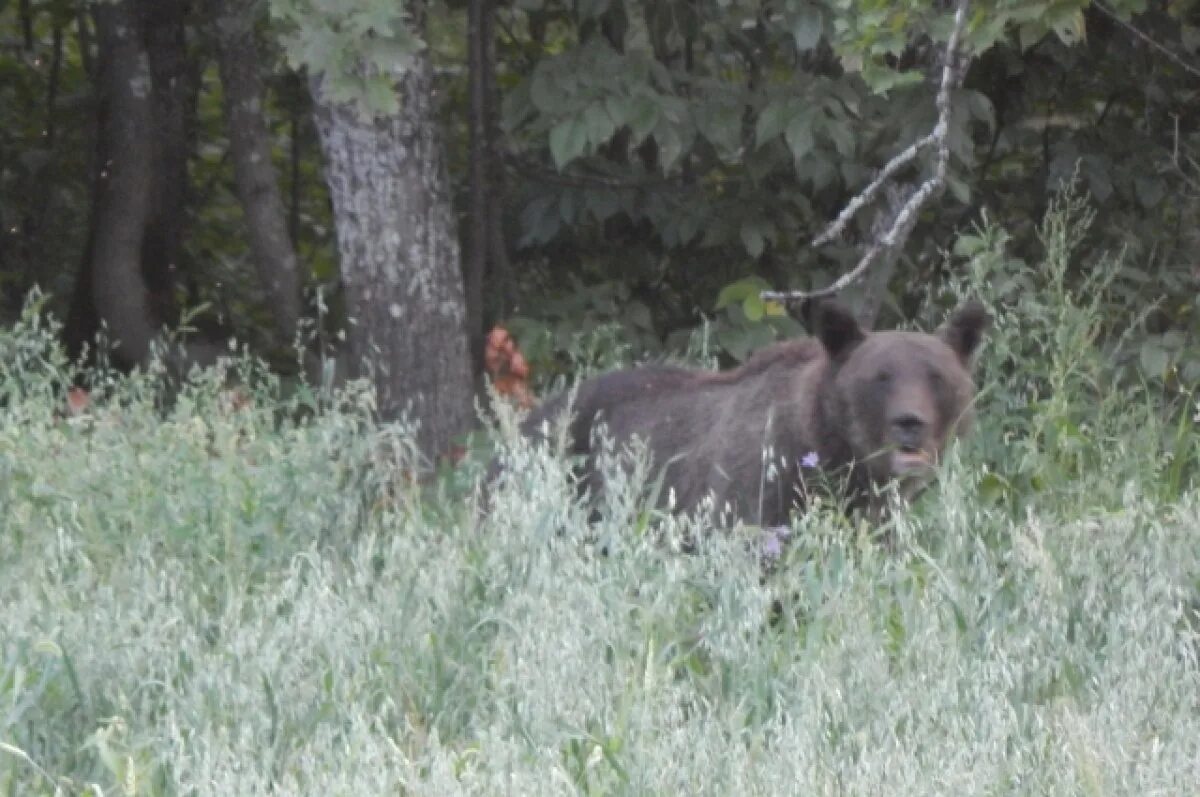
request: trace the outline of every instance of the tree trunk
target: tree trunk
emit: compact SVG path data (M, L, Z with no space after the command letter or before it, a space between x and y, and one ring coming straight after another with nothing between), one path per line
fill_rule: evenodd
M421 52L397 80L400 110L392 115L373 115L356 106L332 101L322 89L322 76L312 76L316 123L325 157L325 172L332 199L349 322L350 369L373 377L381 415L391 419L405 412L420 425L417 444L429 459L447 453L455 436L469 429L474 419L461 266L448 189L448 180L432 107L432 71L427 52Z
M98 3L93 8L98 42L96 163L91 214L87 242L65 332L69 352L78 354L103 322L116 363L127 367L147 363L162 321L149 297L143 267L145 258L157 255L155 278L171 278L172 251L177 251L181 237L183 185L156 185L156 169L161 169L186 182L186 149L179 155L183 135L171 142L169 158L155 146L155 103L166 101L155 95L150 59L145 46L141 17L135 0ZM180 374L193 364L211 364L222 348L205 342L191 342L183 350L168 352L168 364ZM163 64L164 75L175 72L175 67ZM147 236L153 219L157 225L153 236ZM160 130L161 134L175 137L174 129Z
M511 303L512 279L502 222L503 164L497 155L498 129L498 94L495 82L495 0L470 0L468 7L469 120L470 145L469 160L468 253L464 268L469 333L472 341L472 365L478 369L482 363L484 336L490 309L492 317L503 316Z
M470 346L472 370L479 374L483 359L484 337L483 304L483 280L487 267L490 242L490 206L488 192L489 165L487 160L488 104L486 69L488 49L484 37L483 18L492 11L489 0L468 0L469 139L468 249L463 268L466 304L467 329Z
M215 19L219 71L225 100L225 109L238 193L247 223L251 249L258 275L270 303L280 344L290 344L295 337L301 309L300 277L297 258L288 228L288 217L271 159L271 138L263 111L265 91L258 70L260 61L255 36L257 0L213 0L211 6Z
M193 96L186 43L187 0L139 0L141 26L151 77L152 148L153 164L149 214L142 243L141 267L152 315L157 321L173 324L179 319L175 291L179 277L189 270L184 261L184 242L186 235L189 182L188 165L190 152L189 117Z
M500 148L501 144L499 116L500 96L496 81L496 41L495 28L496 10L494 0L488 0L485 13L481 14L481 35L484 45L482 65L486 105L485 128L485 161L487 165L488 233L488 246L489 264L484 277L489 289L483 293L493 297L493 311L496 317L504 317L511 309L514 299L515 287L503 224L503 212L506 181Z
M90 274L90 285L78 284L76 291L90 289L97 318L107 324L111 343L115 346L118 359L128 364L143 362L148 356L154 333L140 267L142 244L149 214L153 175L152 162L148 155L152 147L151 77L148 60L139 35L140 27L130 0L97 4L94 9L100 52L99 161L90 240L90 261L84 265L83 274Z

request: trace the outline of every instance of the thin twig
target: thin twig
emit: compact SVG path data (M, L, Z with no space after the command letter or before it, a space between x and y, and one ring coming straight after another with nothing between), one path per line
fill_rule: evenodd
M932 133L916 142L889 162L871 185L851 202L830 227L813 241L813 246L819 246L838 234L845 225L880 189L885 181L926 147L936 146L937 158L934 173L907 200L895 218L889 231L870 245L857 265L829 286L815 291L762 292L761 299L788 302L825 297L838 293L860 278L882 252L896 246L905 239L915 224L918 212L922 205L944 189L949 159L948 136L952 91L962 83L968 62L959 52L959 41L965 25L969 0L957 0L955 23L946 47L942 79L936 101L938 120Z
M1188 168L1200 175L1200 165L1193 159L1180 151L1180 140L1179 115L1173 114L1174 123L1173 144L1173 150L1171 158L1171 168L1174 172L1176 177L1182 181L1186 187L1196 194L1200 196L1200 181L1189 175ZM1185 159L1187 163L1183 163Z
M867 203L873 200L880 189L902 167L910 162L925 148L935 143L934 134L929 134L911 145L887 163L870 185L851 200L835 220L811 242L813 247L820 247L842 234L846 225Z
M1196 77L1200 77L1200 67L1186 62L1183 58L1167 47L1154 39L1129 22L1122 19L1104 3L1098 0L1093 4L1099 11L1151 47L1164 55L1173 62Z

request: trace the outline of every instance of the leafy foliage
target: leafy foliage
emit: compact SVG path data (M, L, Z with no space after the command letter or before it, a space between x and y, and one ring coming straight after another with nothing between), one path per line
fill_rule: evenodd
M1009 236L993 226L959 238L953 254L967 259L961 275L945 292L956 296L990 294L997 330L990 336L980 368L990 381L980 400L980 416L989 419L971 445L988 463L980 492L1016 507L1074 502L1081 506L1102 506L1106 493L1114 511L1124 499L1108 490L1111 486L1143 481L1148 467L1166 500L1175 500L1193 484L1200 470L1200 446L1196 446L1197 394L1195 380L1181 379L1176 367L1200 353L1194 345L1181 361L1161 360L1161 367L1145 368L1160 351L1155 336L1145 334L1154 306L1122 286L1125 264L1119 257L1106 257L1084 271L1084 283L1072 286L1069 277L1097 214L1070 188L1055 199L1039 231L1045 254L1036 267L1009 253Z
M553 308L568 292L619 283L650 312L649 326L636 326L637 351L676 350L708 318L731 329L713 340L731 360L770 337L729 305L716 306L722 290L753 276L778 289L824 286L858 259L859 245L877 219L872 208L845 239L813 252L806 243L889 157L930 129L933 90L953 9L944 4L827 0L763 4L750 0L569 3L525 0L495 9L502 138L496 149L508 168L501 201L514 285L492 274L487 295L516 296L519 316L554 326L563 342L574 332L528 308ZM1194 260L1200 130L1194 73L1186 70L1200 29L1197 4L1114 0L1101 6L1074 0L972 2L965 46L975 59L953 111L950 193L922 217L890 284L889 313L911 315L925 286L939 281L947 261L938 254L956 230L989 214L1009 231L1014 251L1027 259L1038 247L1034 224L1058 185L1078 170L1098 216L1086 252L1127 247L1126 264L1115 288L1145 301L1163 299L1146 330L1145 368L1183 361L1196 329ZM52 294L51 305L61 317L77 276L88 214L96 55L85 4L34 0L0 8L1 70L0 279L6 318L13 319L34 280ZM366 109L394 110L391 79L423 47L439 67L439 97L459 198L465 197L465 13L460 3L399 4L385 0L273 0L263 21L269 105L298 248L314 282L332 290L334 321L341 321L327 200L304 81L295 70L324 75L331 92ZM209 321L250 340L266 317L248 273L214 71L197 66L186 274L179 303L212 307ZM187 20L188 57L198 66L211 60L214 31L201 6ZM496 300L493 312L508 316L513 309ZM1087 279L1073 268L1067 281Z
M931 88L953 11L924 3L787 2L768 15L755 3L607 3L572 7L530 1L512 11L506 50L516 56L534 46L545 52L526 72L517 56L507 62L519 70L504 98L504 126L527 187L519 183L521 243L535 257L550 250L561 269L594 281L619 276L656 282L655 322L660 331L697 323L696 306L711 311L721 290L755 273L777 288L825 285L856 259L856 248L843 242L814 253L804 245L883 161L929 130L933 113ZM1100 211L1097 244L1114 245L1135 227L1141 240L1162 241L1154 256L1168 285L1187 268L1190 233L1165 241L1161 213L1182 220L1196 205L1187 177L1167 161L1176 118L1195 152L1191 78L1118 25L1144 4L1112 3L1103 14L1083 2L972 3L966 47L979 60L955 101L950 141L954 158L948 197L922 220L892 285L899 303L912 302L930 264L940 263L935 242L948 239L950 228L992 206L1022 249L1037 244L1027 218L1041 214L1048 195L1079 166ZM1172 15L1139 17L1167 42L1190 31L1188 8L1174 7ZM1157 97L1136 108L1150 94L1112 90L1130 80L1131 56L1140 83L1153 82ZM1126 155L1131 136L1156 166ZM875 217L867 213L853 233L865 237ZM605 252L615 244L623 251L619 266ZM557 173L531 168L544 158Z
M283 47L292 69L305 69L322 80L324 88L336 102L357 102L364 112L393 113L398 109L398 98L394 90L395 78L406 69L413 55L424 47L423 41L412 29L404 4L386 0L270 0L271 15L279 23Z

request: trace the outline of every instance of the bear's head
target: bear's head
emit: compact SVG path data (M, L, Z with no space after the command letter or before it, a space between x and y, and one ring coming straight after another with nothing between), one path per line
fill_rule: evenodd
M874 332L864 331L850 312L835 302L820 302L810 307L809 324L827 352L831 369L823 400L831 422L849 446L853 458L877 485L893 479L900 481L906 493L914 493L928 480L952 437L969 430L975 389L970 374L972 356L991 320L984 306L974 301L962 306L933 334L897 330Z

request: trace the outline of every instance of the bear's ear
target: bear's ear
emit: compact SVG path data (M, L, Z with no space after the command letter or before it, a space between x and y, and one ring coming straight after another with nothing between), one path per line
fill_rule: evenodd
M854 315L840 303L830 300L816 300L805 305L802 310L805 323L811 334L821 342L831 359L836 359L849 351L865 339L865 334Z
M968 362L982 340L983 335L990 326L991 318L985 307L979 301L970 301L958 309L943 325L938 331L938 336L953 349L964 363Z

